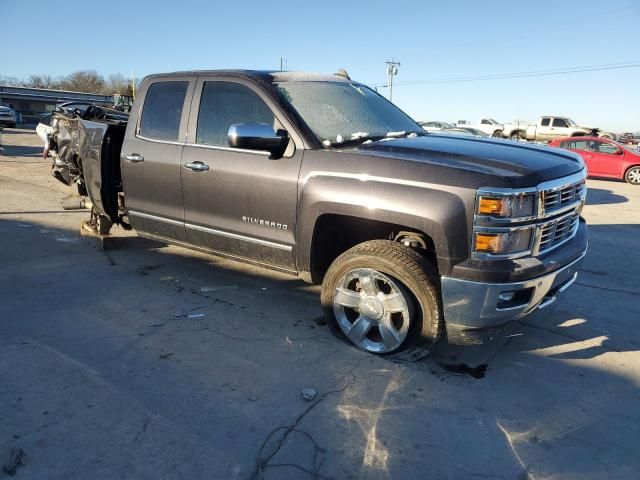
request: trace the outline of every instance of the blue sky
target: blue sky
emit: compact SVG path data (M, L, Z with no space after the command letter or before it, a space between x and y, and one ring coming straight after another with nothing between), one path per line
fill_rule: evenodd
M118 0L92 1L83 0L29 1L0 0L4 42L0 59L0 75L25 77L33 73L63 75L79 69L94 69L105 75L118 72L128 75L133 67L138 77L157 72L191 69L240 68L277 69L282 55L289 70L306 70L330 73L345 67L354 79L376 84L385 83L385 60L393 56L401 62L397 83L467 76L544 70L632 61L640 62L640 0L528 2L499 1L413 2L410 9L405 2L361 2L333 1L225 2L182 0L173 2ZM533 120L544 114L566 115L581 123L616 131L640 130L640 67L554 76L442 84L398 85L394 89L394 102L418 120L475 120L486 115L502 121ZM7 39L15 39L15 46L8 46Z

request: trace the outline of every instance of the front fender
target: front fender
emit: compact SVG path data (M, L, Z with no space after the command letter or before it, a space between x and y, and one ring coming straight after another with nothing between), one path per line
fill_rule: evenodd
M312 172L301 183L297 229L297 263L299 271L309 271L316 224L322 215L331 214L347 216L396 224L422 232L431 238L435 247L439 270L443 275L450 271L452 266L468 258L470 232L468 228L470 224L468 199L473 199L475 193L465 188L437 185L419 182L364 175L328 172Z

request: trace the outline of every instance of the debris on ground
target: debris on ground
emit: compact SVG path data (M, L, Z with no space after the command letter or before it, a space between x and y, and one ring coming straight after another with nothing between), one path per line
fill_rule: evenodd
M189 319L200 318L204 317L206 315L203 313L192 313L194 314L189 314L188 317Z
M317 394L316 389L306 387L302 389L302 397L307 401L313 401L315 398Z
M327 325L327 322L325 317L323 316L317 317L319 318L314 319L314 321L317 325L322 326Z
M471 367L463 363L460 364L442 364L442 367L448 372L457 375L468 375L476 379L480 379L485 377L488 364L482 364L475 367Z
M164 265L152 265L150 266L146 266L141 268L137 270L138 273L142 275L148 275L148 273L154 270L161 268Z
M164 353L161 353L159 356L159 358L165 360L163 359L168 359L170 357L175 353L173 352L168 352Z
M228 285L226 286L205 286L200 288L201 293L202 292L211 292L225 290L234 290L238 289L238 285Z
M17 468L24 465L26 462L26 455L21 448L12 448L10 452L10 456L9 460L7 464L3 465L3 471L7 474L11 476L15 476Z

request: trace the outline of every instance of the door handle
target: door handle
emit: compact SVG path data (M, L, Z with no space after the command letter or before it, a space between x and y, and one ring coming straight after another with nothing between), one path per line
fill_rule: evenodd
M144 161L144 157L138 154L134 153L133 154L129 154L125 156L125 159L130 162L133 163L139 163Z
M187 168L197 172L204 171L208 171L210 167L206 164L202 162L196 161L197 162L188 163L184 166Z

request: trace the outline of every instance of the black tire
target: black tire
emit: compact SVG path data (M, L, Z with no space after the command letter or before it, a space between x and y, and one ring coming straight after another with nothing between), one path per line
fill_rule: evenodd
M503 138L503 131L501 130L497 130L493 132L492 137L497 138Z
M373 270L399 283L400 290L405 294L406 303L410 304L407 334L401 344L392 350L383 351L367 348L352 341L350 343L363 350L372 352L385 354L400 351L410 346L419 346L426 349L432 349L440 338L444 329L444 319L441 298L439 277L433 265L426 259L415 251L396 242L385 240L372 240L355 246L338 257L330 266L322 282L321 299L324 314L334 333L339 337L350 341L338 322L334 308L334 299L340 282L353 271ZM366 296L362 290L358 293Z
M640 185L640 165L634 165L625 171L624 180L631 185Z
M515 131L511 133L510 138L512 140L518 140L522 138L524 138L524 136L523 132L519 131Z
M109 234L112 226L110 219L102 215L98 215L96 218L96 231L101 235L105 235Z

